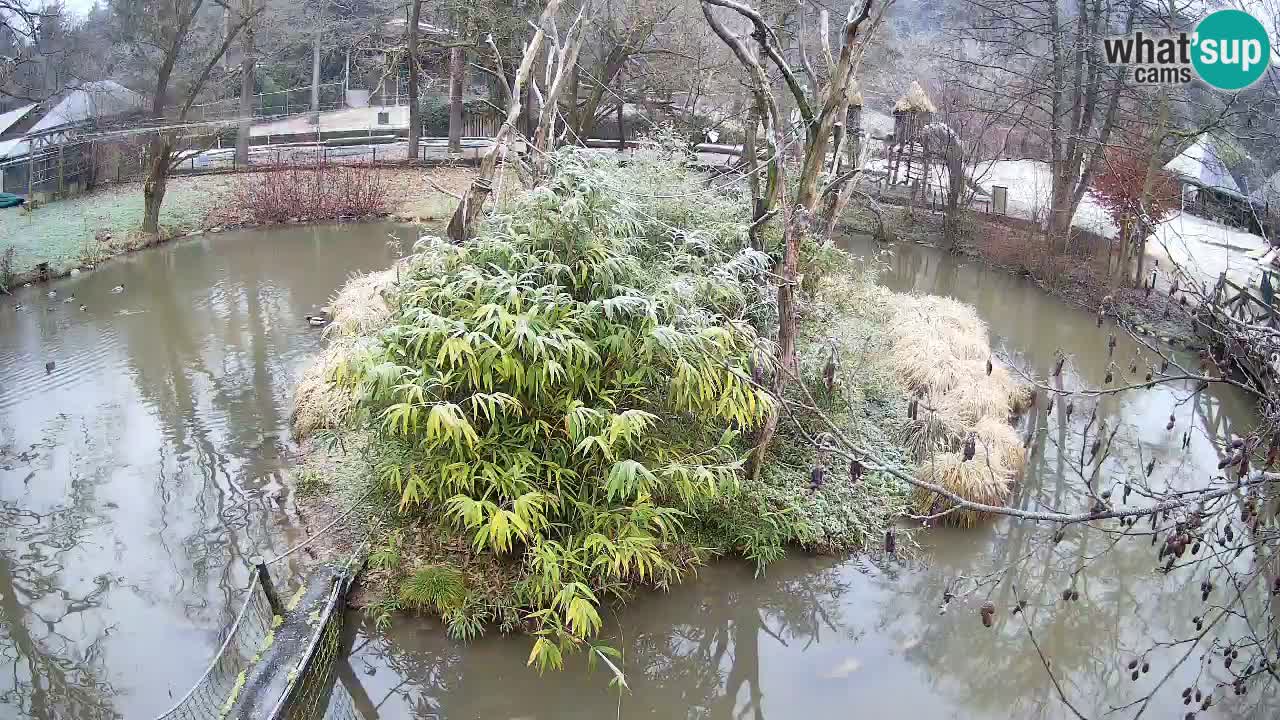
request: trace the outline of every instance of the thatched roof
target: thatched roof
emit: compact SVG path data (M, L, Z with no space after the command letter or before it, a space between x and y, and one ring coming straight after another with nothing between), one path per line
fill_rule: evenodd
M894 112L925 112L932 113L937 112L937 108L928 97L918 81L913 81L906 93L895 102Z

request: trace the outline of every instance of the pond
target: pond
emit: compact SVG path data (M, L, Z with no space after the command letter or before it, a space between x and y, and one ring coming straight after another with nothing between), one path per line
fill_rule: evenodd
M300 370L321 345L321 333L303 320L355 271L385 268L414 238L411 230L381 224L215 234L128 255L87 273L0 297L0 717L149 718L166 709L205 669L247 580L243 558L281 551L295 534L284 475L291 463L288 431L292 389Z
M148 718L165 709L204 669L245 581L242 558L286 548L297 534L288 491L290 391L299 371L322 340L302 319L354 270L385 268L413 234L393 226L358 225L229 233L138 253L87 274L16 294L23 312L0 306L0 627L0 717ZM1046 528L1004 519L970 531L932 529L915 533L916 546L905 558L791 556L758 577L742 562L718 562L668 593L646 593L607 619L604 635L623 653L629 691L610 689L608 672L575 657L564 671L541 676L526 667L529 639L492 634L466 646L447 640L436 621L405 617L383 632L356 612L349 617L351 652L337 673L358 718L745 718L847 717L1073 718L1044 668L1049 662L1066 698L1091 719L1142 697L1175 665L1172 650L1150 652L1151 673L1132 682L1124 664L1159 640L1185 636L1202 604L1194 576L1156 574L1154 552L1143 543L1123 542L1109 553L1107 536L1073 529L1055 546ZM1016 366L1047 375L1059 347L1068 353L1064 386L1100 385L1107 366L1106 328L1096 328L1093 314L1065 306L1026 280L910 244L883 255L871 241L849 238L847 248L883 266L881 281L891 288L950 295L975 305L990 326L994 351ZM1254 421L1245 397L1213 388L1188 400L1190 387L1163 386L1099 402L1097 417L1120 429L1104 475L1121 477L1156 459L1153 479L1184 488L1214 471L1220 456L1215 440ZM1079 400L1070 423L1060 411L1045 419L1043 401L1024 422L1041 429L1034 456L1011 501L1020 508L1079 507L1076 466L1093 401ZM1200 717L1274 717L1275 690L1224 701ZM1146 711L1155 718L1183 717L1178 689L1194 681L1199 665L1185 663ZM999 571L1006 581L940 609L949 582ZM983 628L976 609L989 595L1000 610L991 629ZM1146 352L1122 337L1114 353L1119 363ZM1014 588L1028 603L1023 615L1011 615ZM1062 601L1064 589L1077 590L1079 601ZM1170 411L1178 418L1174 432L1164 430Z

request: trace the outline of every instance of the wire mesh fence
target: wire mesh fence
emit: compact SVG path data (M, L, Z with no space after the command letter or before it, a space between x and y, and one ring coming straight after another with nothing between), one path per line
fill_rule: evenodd
M329 600L316 625L312 643L293 671L293 679L281 702L281 711L275 716L287 720L320 720L325 717L334 720L359 720L348 694L346 703L333 702L336 689L342 687L337 681L336 666L341 657L341 636L346 580L340 577L336 580Z
M287 605L280 600L274 588L264 587L271 582L264 563L258 565L235 619L221 634L219 649L205 672L183 698L155 720L228 720L236 717L264 720L367 720L357 709L355 701L339 677L338 666L344 659L342 633L346 596L355 575L357 558L363 558L360 550L340 569L317 568ZM316 598L314 602L304 600L304 595ZM317 595L305 592L309 585Z
M157 720L224 720L233 704L248 670L271 634L275 621L270 602L255 573L254 580L246 590L245 599L234 621L223 632L220 648L207 670L184 697L166 712L158 716Z
M354 699L344 683L334 680L325 711L322 720L371 720L363 715L357 708Z
M312 88L308 85L253 95L251 105L254 119L281 117L312 110ZM227 98L220 100L193 105L189 115L190 119L197 121L222 120L239 118L240 112L240 98ZM318 110L325 111L345 108L344 87L342 81L320 84L316 90Z

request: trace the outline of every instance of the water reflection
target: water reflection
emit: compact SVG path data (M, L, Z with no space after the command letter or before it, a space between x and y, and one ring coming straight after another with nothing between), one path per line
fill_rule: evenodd
M384 634L365 622L353 635L352 677L369 700L361 709L364 718L772 718L832 717L1072 719L1044 667L1048 662L1066 698L1087 718L1132 717L1138 707L1116 710L1148 695L1186 648L1160 648L1145 655L1153 670L1134 682L1125 664L1157 643L1188 637L1194 616L1205 610L1192 572L1156 573L1155 552L1142 540L1119 537L1117 524L1090 531L1074 528L1055 544L1049 528L1005 520L974 531L934 529L918 534L919 552L910 562L792 556L758 579L737 563L719 563L669 593L638 598L613 617L605 632L624 653L630 691L620 695L607 688L608 673L578 665L543 677L524 666L530 644L523 638L487 637L467 647L450 642L432 620L403 619ZM1019 428L1036 436L1034 455L1010 502L1023 509L1079 508L1088 478L1101 487L1121 484L1155 458L1152 485L1187 488L1215 473L1223 437L1255 422L1249 399L1218 386L1197 394L1190 385L1161 385L1152 391L1074 400L1070 420L1061 406L1049 416L1043 397ZM990 327L994 351L1025 372L1048 376L1059 348L1070 356L1060 381L1063 387L1100 386L1108 368L1107 327L1097 329L1093 314L1068 308L1022 278L964 263L927 248L899 245L884 259L883 283L897 290L947 294L975 305ZM1143 717L1184 717L1179 689L1197 682L1205 689L1226 678L1219 664L1200 677L1194 660L1176 669ZM1280 694L1270 685L1241 698L1223 699L1201 718L1271 718L1280 713ZM1120 336L1114 355L1118 376L1159 361L1149 349ZM1102 464L1081 462L1100 422L1116 430L1111 451ZM976 609L989 598L999 609L992 628L983 628ZM940 612L945 590L981 585ZM870 243L850 241L850 250L869 256L877 252ZM1017 598L1027 602L1022 614L1011 613ZM1170 412L1177 418L1175 431L1164 430ZM1078 601L1063 601L1063 590L1078 592Z
M246 582L241 558L284 548L295 532L287 489L289 400L296 377L322 339L301 319L356 270L384 268L412 240L408 230L366 225L223 234L132 255L81 276L20 292L0 308L0 716L41 718L151 717L168 707L203 670Z

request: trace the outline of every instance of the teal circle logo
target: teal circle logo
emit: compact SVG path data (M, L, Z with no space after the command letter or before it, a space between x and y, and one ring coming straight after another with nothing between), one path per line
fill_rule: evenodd
M1272 54L1270 40L1262 23L1250 14L1240 10L1219 10L1208 15L1197 25L1192 56L1193 66L1202 80L1213 87L1224 90L1238 90L1249 87L1263 75L1270 63Z

